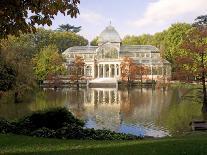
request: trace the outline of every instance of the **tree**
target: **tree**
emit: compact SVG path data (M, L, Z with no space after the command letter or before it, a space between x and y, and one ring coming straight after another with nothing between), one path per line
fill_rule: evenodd
M173 70L175 70L176 66L175 60L177 56L182 55L184 51L181 47L182 41L187 32L192 26L190 24L182 23L179 23L171 25L166 32L164 40L165 50L164 54L164 58L168 60L171 64L172 63Z
M207 26L207 15L203 15L199 16L196 18L194 23L192 24L195 26Z
M123 81L127 81L127 84L130 85L132 80L136 79L137 71L137 67L132 58L125 56L122 61L121 64L121 77Z
M72 70L70 71L72 71L70 79L74 81L76 81L77 87L78 89L79 87L79 80L80 80L83 78L84 74L84 67L85 63L83 58L80 56L76 56L72 66Z
M2 91L6 91L10 90L14 87L16 80L16 72L13 67L12 65L6 63L1 55L0 56L0 92ZM0 96L1 98L1 93Z
M95 37L90 43L91 46L98 46L98 37Z
M81 26L78 26L78 27L68 24L63 24L58 26L60 27L56 30L63 32L72 32L77 33L81 30Z
M72 17L76 17L79 12L78 7L79 2L80 4L80 0L37 0L33 1L29 0L1 0L0 3L0 38L6 38L9 34L14 35L20 35L20 30L22 33L35 32L36 28L35 27L36 24L40 25L44 25L47 24L48 26L52 25L52 19L54 19L54 16L58 14L59 12L65 15L66 14L71 16Z
M150 71L150 68L149 67L142 64L138 64L140 65L137 65L137 75L139 75L141 83L142 86L143 81L143 77L144 75L148 75Z
M65 67L63 64L63 59L61 55L59 54L58 49L55 45L49 45L49 46L42 48L39 54L36 55L33 60L34 66L34 71L37 78L40 81L46 80L49 76L57 76L65 73Z
M14 99L15 103L22 102L27 93L34 89L35 85L35 81L32 68L31 58L29 53L28 44L26 43L25 45L24 40L19 40L15 37L11 37L7 40L2 40L1 43L1 54L0 54L3 60L4 65L2 65L2 69L4 73L9 70L9 72L7 72L8 77L4 76L3 77L3 81L8 80L13 80L12 83L12 88L8 82L4 87L10 88L5 91L12 90L12 95L14 92Z
M52 44L56 45L60 53L64 52L67 48L74 46L84 46L88 44L88 41L83 37L74 33L70 32L66 32L54 31L42 29L37 29L36 35L35 33L34 36L35 47L37 51L41 51L39 50L43 48L43 47L48 46Z
M186 52L181 56L177 58L177 63L179 63L181 68L185 71L186 71L192 74L198 78L196 79L202 82L203 92L203 109L202 107L203 112L207 112L207 102L206 87L206 83L205 81L207 73L207 27L205 26L200 26L202 25L191 28L189 31L188 31L182 43L182 48L186 50Z
M128 35L124 37L122 41L123 44L126 45L141 45L141 42L139 36L132 36L134 35L130 36Z

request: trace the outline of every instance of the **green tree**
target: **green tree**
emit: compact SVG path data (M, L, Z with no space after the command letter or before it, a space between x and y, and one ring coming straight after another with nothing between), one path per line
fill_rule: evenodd
M7 91L12 89L15 84L16 78L16 72L13 67L12 65L6 63L1 55L0 56L0 92L3 91ZM1 92L0 95L1 97Z
M164 56L173 66L173 70L175 66L175 58L180 55L184 52L183 49L180 48L181 45L184 37L185 36L187 31L192 27L190 24L182 23L176 23L178 24L173 24L167 31L166 29L165 40L164 39L165 49Z
M152 45L158 48L160 51L162 58L164 58L165 48L165 42L166 30L163 30L165 31L155 33L152 37L151 44Z
M0 54L4 61L5 65L3 65L2 69L3 71L8 70L7 66L11 66L10 69L14 70L11 72L7 72L9 73L8 77L13 77L15 71L15 78L13 80L12 87L8 86L3 86L11 89L14 94L15 103L16 102L22 102L24 97L25 96L27 92L32 91L35 87L35 81L33 73L31 59L29 54L27 50L25 51L27 44L24 44L24 41L20 41L14 37L9 37L11 38L7 40L3 40L1 43L1 54ZM4 75L3 80L7 80L5 76Z
M67 32L72 32L76 33L80 32L81 28L81 26L78 26L78 27L68 24L63 24L58 26L60 27L57 29L58 31Z
M37 79L41 81L47 79L49 75L50 76L55 76L63 74L65 71L65 67L63 64L63 59L61 55L59 54L58 49L55 45L50 45L41 49L40 53L39 53L35 56L33 60L34 64L34 71L37 78Z
M141 45L141 42L139 36L133 36L135 35L130 36L128 35L124 37L122 41L123 45Z
M98 36L94 38L90 43L91 46L98 46Z
M88 44L88 41L83 37L74 33L70 32L66 32L54 31L42 29L38 29L35 35L34 36L35 47L37 51L41 51L39 50L43 48L43 47L48 46L51 44L53 44L57 46L59 50L59 52L63 52L68 48L74 46L84 46Z
M60 13L69 15L72 17L76 17L79 12L78 7L79 2L80 4L80 0L37 0L33 1L29 0L1 0L0 3L0 38L4 38L8 36L9 34L14 35L20 35L20 30L22 33L35 32L36 29L34 24L43 25L47 24L48 26L52 25L52 20L56 14L60 12Z

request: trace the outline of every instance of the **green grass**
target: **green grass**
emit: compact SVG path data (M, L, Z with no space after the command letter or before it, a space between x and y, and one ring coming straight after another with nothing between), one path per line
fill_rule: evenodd
M78 140L64 140L41 138L37 138L24 136L14 135L6 135L0 134L0 154L44 154L73 154L77 155L81 154L92 155L106 154L121 155L125 154L134 155L132 154L141 155L207 155L207 133L201 133L179 137L173 138L154 139L131 141L100 141Z

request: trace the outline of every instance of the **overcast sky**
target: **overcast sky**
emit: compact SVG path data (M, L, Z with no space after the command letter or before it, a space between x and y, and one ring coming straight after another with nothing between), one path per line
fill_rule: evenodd
M53 24L49 29L56 29L59 25L68 23L72 25L78 26L82 26L82 30L78 34L82 35L88 39L91 40L101 32L109 23L111 21L113 26L117 29L122 38L127 34L132 35L139 35L145 33L153 34L153 33L161 31L169 27L172 23L181 22L185 22L192 23L197 16L207 14L207 0L81 0L81 3L79 7L80 11L80 15L76 19L72 19L69 17L61 15L58 15L53 22Z

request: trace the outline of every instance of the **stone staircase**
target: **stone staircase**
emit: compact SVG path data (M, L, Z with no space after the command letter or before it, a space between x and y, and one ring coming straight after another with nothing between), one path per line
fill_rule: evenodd
M88 82L88 86L91 88L114 88L118 87L118 80L115 78L97 78Z

